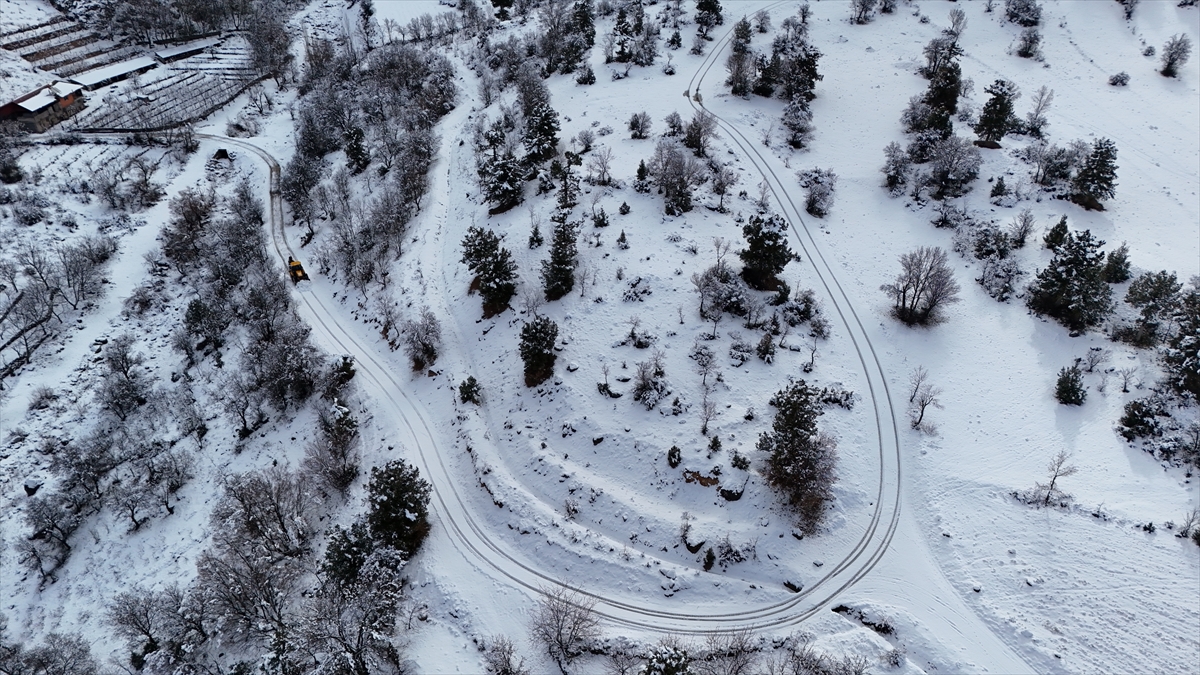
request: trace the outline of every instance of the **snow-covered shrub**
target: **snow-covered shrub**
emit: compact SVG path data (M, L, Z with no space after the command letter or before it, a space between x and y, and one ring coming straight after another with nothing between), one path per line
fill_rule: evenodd
M1123 413L1119 420L1117 431L1127 441L1132 442L1140 438L1147 438L1159 436L1163 433L1162 425L1157 418L1167 416L1165 401L1158 395L1130 401L1125 404Z
M1112 86L1127 86L1130 79L1129 73L1123 71L1110 77L1107 83Z
M731 363L734 367L739 367L751 359L754 352L753 347L738 334L732 335L732 342L729 351Z
M988 257L983 260L981 275L977 280L989 295L999 301L1007 301L1014 293L1018 279L1024 274L1015 258L1009 257Z
M781 314L784 321L790 326L794 327L817 318L821 316L821 306L814 293L811 289L804 289L796 293L793 299L781 305Z
M799 172L798 177L801 186L806 189L805 198L805 208L808 213L817 217L824 217L832 207L837 176L832 170L816 168Z
M1176 77L1179 67L1183 66L1189 59L1192 47L1191 42L1187 35L1182 33L1170 38L1163 47L1161 59L1162 65L1161 74L1167 77Z
M441 343L441 330L440 323L428 307L424 307L417 318L404 321L401 328L404 339L405 349L415 371L419 371L433 365L437 360Z
M1005 0L1005 13L1007 19L1022 26L1030 27L1039 25L1041 19L1042 9L1041 5L1035 0Z
M641 277L637 277L628 283L628 287L622 294L623 300L627 302L643 302L646 297L652 293L649 283Z
M686 675L691 672L691 660L686 650L680 645L665 641L649 649L646 662L638 671L639 675Z
M1040 31L1035 27L1029 27L1022 30L1018 40L1017 55L1023 58L1038 58L1040 55L1040 47L1042 39Z
M641 402L650 411L671 393L665 379L665 370L663 366L664 353L657 351L650 360L638 363L634 378L633 395L634 400Z

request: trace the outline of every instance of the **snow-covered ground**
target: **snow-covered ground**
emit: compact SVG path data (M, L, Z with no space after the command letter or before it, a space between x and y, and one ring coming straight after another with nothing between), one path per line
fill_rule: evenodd
M861 655L886 672L1193 672L1200 661L1200 549L1162 527L1200 504L1194 476L1130 447L1112 430L1124 402L1143 394L1088 375L1089 400L1080 408L1057 405L1052 396L1055 373L1093 345L1112 350L1112 364L1138 365L1146 386L1158 376L1153 357L1091 334L1072 339L1060 325L1031 316L1019 299L999 304L973 282L979 264L952 257L963 293L942 326L911 330L887 317L888 301L878 289L898 272L897 255L922 244L951 248L949 231L933 229L931 207L916 210L881 187L882 147L901 136L899 112L926 84L915 72L922 49L955 6L968 13L963 70L979 91L997 77L1014 80L1028 96L1043 84L1057 92L1048 133L1054 143L1108 136L1119 146L1119 187L1104 212L1087 212L1065 201L1022 202L1012 209L989 205L987 177L1028 171L1010 152L1028 141L1011 138L991 152L965 206L1003 222L1029 207L1046 228L1061 214L1114 245L1127 240L1135 268L1174 270L1182 280L1200 271L1198 58L1174 80L1159 76L1141 50L1179 32L1200 40L1197 11L1144 2L1128 25L1115 2L1046 1L1042 63L1008 54L1019 30L976 2L909 4L864 26L849 24L846 3L815 2L810 39L822 51L811 147L801 152L759 142L762 127L779 118L781 102L730 97L722 83L724 53L700 81L708 57L670 51L679 74L635 67L627 79L611 82L598 49L591 56L598 83L584 88L565 75L548 79L564 140L587 128L614 154L614 174L624 188L581 195L576 217L589 211L594 193L611 220L606 231L584 225L579 258L589 277L565 298L537 309L558 322L561 341L554 379L535 390L523 387L517 353L522 307L484 320L458 245L470 224L494 228L518 261L523 288L539 293L538 269L547 251L526 246L532 212L548 241L553 192L490 219L476 184L470 124L482 114L475 77L456 55L461 102L437 127L444 142L430 177L431 190L389 291L407 316L426 304L443 320L444 352L430 375L410 373L404 354L387 350L347 289L319 276L298 297L318 344L329 352L356 354L368 423L365 465L398 455L415 462L435 485L434 531L412 568L413 602L428 604L430 617L406 634L421 672L479 672L478 639L507 633L541 673L554 668L526 638L525 622L538 597L530 588L559 581L600 596L608 635L653 641L662 630L696 633L704 615L758 612L714 625L768 624L765 635L804 630L828 653ZM92 341L126 327L140 332L163 380L179 366L161 325L138 325L120 316L121 302L146 275L142 260L166 214L166 201L137 216L148 223L124 236L105 297L63 347L14 379L0 401L0 439L19 425L33 435L4 456L3 587L10 630L28 640L55 630L82 630L99 656L127 657L103 622L102 605L123 587L189 578L205 541L217 475L299 460L312 411L255 435L239 456L230 452L231 427L214 417L205 457L177 512L132 535L110 514L83 529L62 581L39 593L14 560L26 477L44 470L32 436L87 419L86 400L53 421L26 412L28 393L41 383L71 389L93 357ZM654 140L631 140L625 126L630 114L646 110L659 133L665 114L692 114L685 88L723 121L712 155L735 163L740 189L755 195L764 170L771 171L775 206L792 220L804 258L782 274L793 287L815 289L834 327L810 375L800 371L810 353L781 350L774 364L731 365L725 355L735 332L756 343L759 333L726 316L712 342L724 372L713 427L724 448L710 457L699 429L699 380L686 353L713 325L699 321L690 275L714 263L713 236L742 244L734 214L753 211L749 200L729 197L724 215L703 186L696 209L680 218L663 217L661 196L632 191L634 168L653 151ZM819 422L837 437L840 459L834 509L824 532L799 540L758 473L757 437L770 423L769 399L792 376L857 392L854 410L829 409ZM654 411L597 393L605 364L615 390L650 351L618 345L635 315L663 351L672 394ZM247 148L206 139L187 165L168 175L168 194L213 179L203 166L218 146L234 151L233 169L267 190L267 167ZM1075 508L1031 509L1009 496L1043 479L1044 466L1059 449L1072 452L1080 473L1062 480ZM832 168L840 177L832 214L820 221L785 208L784 194L800 199L793 172L810 167ZM920 364L943 391L932 436L909 430L904 414L907 373ZM684 511L693 517L689 542L753 544L754 558L705 571L678 536ZM291 155L290 93L283 93L262 137L246 140L282 162ZM375 0L379 20L449 10L436 3ZM890 621L896 632L883 637L831 609L839 604ZM746 487L741 501L727 502L712 488L684 481L685 469L713 477L718 466L721 488ZM22 156L22 165L56 177L64 164L42 147ZM462 405L454 394L469 374L482 383L484 406ZM341 3L311 4L313 25L335 25ZM239 99L198 130L215 136L246 102ZM1034 245L1017 253L1030 274L1050 259ZM725 33L732 20L767 3L727 1ZM893 645L909 654L902 671L877 660ZM638 302L620 297L639 276L652 292ZM291 228L286 243L307 262L313 255ZM1124 69L1133 76L1127 88L1108 87L1108 76ZM735 449L754 461L749 473L729 465ZM776 27L798 3L770 5ZM95 204L70 207L86 219L105 213ZM665 452L680 446L684 463L669 469ZM885 440L892 407L900 425L890 446ZM568 498L578 502L578 516L563 513ZM623 229L631 248L614 245Z

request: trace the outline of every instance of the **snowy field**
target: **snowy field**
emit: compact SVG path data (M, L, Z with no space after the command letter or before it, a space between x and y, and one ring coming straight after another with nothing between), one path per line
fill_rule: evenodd
M1046 135L1055 143L1111 137L1119 148L1117 195L1098 212L1038 195L1015 152L1033 141L1012 135L984 154L979 179L958 204L1003 225L1028 207L1037 219L1031 245L1014 253L1028 281L1052 259L1040 237L1061 215L1114 246L1127 241L1134 270L1200 275L1200 58L1166 79L1142 50L1180 32L1200 42L1200 13L1171 2L1143 2L1127 23L1117 2L1045 0L1041 61L1012 54L1020 30L980 1L949 3L929 0L853 26L847 2L813 2L809 39L823 54L812 112L815 135L803 151L782 142L781 101L729 96L724 67L732 21L768 7L776 30L800 3L724 2L726 20L701 56L687 53L694 24L683 27L684 46L614 82L597 45L589 59L598 81L586 87L561 74L547 79L565 150L583 129L596 133L594 153L611 149L614 187L585 184L572 218L583 218L576 288L559 301L529 304L547 249L527 246L532 220L549 242L556 191L538 197L531 182L521 206L491 217L478 185L471 125L499 108L483 105L467 39L443 47L457 71L458 102L435 128L442 141L429 177L430 188L387 288L365 296L314 271L331 228L318 224L315 242L302 248L303 227L270 228L271 251L302 258L314 279L293 293L318 348L355 357L365 468L402 456L433 484L432 534L409 567L409 628L400 632L418 672L482 672L481 645L494 635L510 636L535 673L556 669L526 631L541 589L559 582L596 596L606 637L648 644L671 632L698 645L712 628L752 627L767 640L803 630L825 654L866 658L872 672L1197 672L1200 666L1200 548L1166 528L1200 505L1195 469L1172 465L1128 444L1113 430L1126 402L1146 395L1162 373L1154 355L1089 332L1079 337L1029 312L1020 296L998 303L975 282L980 262L950 253L962 296L935 328L909 328L891 318L880 286L895 279L898 255L924 245L952 250L952 231L931 226L937 204L890 196L882 185L883 146L908 142L898 120L909 98L924 91L922 47L945 27L950 9L965 11L963 76L975 82L970 104L982 108L986 84L1003 77L1020 86L1019 116L1041 85L1055 90ZM27 478L53 481L42 439L81 434L92 421L101 340L132 330L157 382L178 398L183 361L170 336L190 297L183 284L162 289L163 310L145 321L122 311L123 301L151 277L145 260L168 216L166 199L116 226L105 200L76 194L85 173L142 156L169 197L196 185L226 195L244 177L269 205L270 168L256 149L284 164L292 154L296 90L270 86L274 104L254 138L225 139L226 124L250 103L245 95L198 127L200 149L182 162L166 150L90 144L32 147L18 160L35 188L54 196L44 221L25 227L0 205L0 258L24 240L46 248L86 234L112 232L120 242L101 298L76 317L78 326L0 389L0 578L10 637L32 644L53 631L80 631L104 663L127 665L129 651L105 623L104 606L123 589L188 581L212 533L209 519L222 476L277 465L298 466L315 427L315 406L276 416L244 442L220 407L222 373L202 366L189 395L209 431L179 443L197 457L195 478L175 496L176 509L131 532L123 515L104 510L76 533L71 560L43 590L18 561ZM741 224L765 180L773 208L791 221L791 247L802 256L780 275L794 290L813 289L832 325L829 339L813 342L801 326L770 362L730 360L734 339L757 343L762 332L727 314L718 324L700 319L692 276L716 262L715 236L742 248ZM856 393L852 410L829 406L818 423L837 440L839 462L831 512L819 533L802 536L763 478L757 439L772 423L771 396L795 378ZM707 184L697 189L693 211L665 217L661 195L633 190L639 160L649 160L668 113L689 119L700 105L721 120L710 153L739 176L721 211ZM510 310L485 319L462 257L461 241L471 225L494 229L515 258L521 280ZM381 340L373 308L389 302L407 319L427 305L442 322L443 353L431 370L412 373L406 356ZM521 384L520 330L535 310L559 324L554 376L534 389ZM1011 496L1044 480L1045 465L1063 449L1080 469L1059 485L1075 499L1067 508L1031 508ZM1082 407L1058 405L1053 396L1057 371L1093 348L1110 350L1108 364L1085 376L1088 398ZM828 167L840 177L833 209L823 220L805 214L795 172ZM908 374L920 365L942 391L929 433L912 430L907 421ZM631 399L629 376L659 349L670 394L651 411ZM331 34L357 23L357 6L313 1L293 23ZM701 379L689 354L696 343L717 353L716 413L701 436ZM454 9L431 1L375 0L376 20L400 23ZM324 503L320 529L353 521L366 488L360 477L348 507ZM1002 207L988 201L993 178L1002 176L1034 197ZM461 403L457 385L470 375L482 383L482 406ZM654 120L650 139L631 139L626 121L643 110ZM43 384L65 394L46 410L29 410L31 396ZM740 554L704 570L703 552L724 542ZM1138 368L1129 393L1104 368ZM0 0L35 24L42 6ZM633 328L653 336L647 350L622 343ZM494 40L536 28L506 21ZM578 661L579 672L603 672L599 657ZM373 185L359 178L354 197L368 202ZM1127 88L1106 83L1119 70L1132 76ZM603 207L610 225L593 228L591 214ZM610 17L596 20L597 40L613 29ZM907 653L898 667L883 660L894 647ZM596 387L606 379L622 398L607 398ZM752 47L769 50L771 35L753 35ZM219 147L231 151L231 162L208 161ZM677 468L666 461L672 445L682 452ZM749 470L734 467L735 453L751 459ZM859 619L895 629L878 634ZM170 411L181 398L154 402ZM669 54L677 74L661 72Z

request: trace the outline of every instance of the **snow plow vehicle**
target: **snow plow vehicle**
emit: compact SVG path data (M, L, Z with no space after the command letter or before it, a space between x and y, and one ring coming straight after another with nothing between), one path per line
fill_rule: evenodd
M289 256L288 261L288 272L293 283L309 280L309 277L302 266L302 264L298 261Z

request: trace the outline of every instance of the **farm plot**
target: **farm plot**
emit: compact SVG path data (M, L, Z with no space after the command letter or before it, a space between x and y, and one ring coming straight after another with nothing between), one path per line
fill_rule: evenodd
M153 71L144 78L135 80L98 100L93 100L88 109L68 122L68 128L79 130L148 130L168 128L202 118L231 100L258 77L249 61L244 42L239 43L181 61L169 67Z

